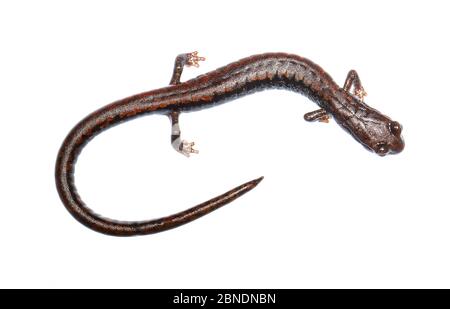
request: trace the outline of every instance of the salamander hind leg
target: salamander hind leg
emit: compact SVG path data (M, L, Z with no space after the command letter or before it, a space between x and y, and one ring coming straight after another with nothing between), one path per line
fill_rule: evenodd
M309 122L319 121L321 122L328 123L330 118L326 110L325 110L321 108L321 109L316 110L311 112L309 112L304 115L304 119Z
M358 97L361 101L363 101L365 96L367 96L367 92L364 89L361 83L361 81L356 71L354 70L350 70L347 75L347 77L345 81L343 89L349 93L353 85L353 94Z
M199 67L199 61L203 61L206 59L203 57L198 56L198 51L193 51L195 52L181 54L176 57L175 62L173 73L170 83L170 85L175 85L180 83L181 74L182 74L184 66L190 66Z
M171 121L172 126L171 135L171 143L174 149L178 152L188 157L192 154L197 154L200 152L192 147L196 144L193 142L188 142L184 140L181 139L181 132L179 124L179 116L180 112L178 111L173 111L168 114L168 115Z

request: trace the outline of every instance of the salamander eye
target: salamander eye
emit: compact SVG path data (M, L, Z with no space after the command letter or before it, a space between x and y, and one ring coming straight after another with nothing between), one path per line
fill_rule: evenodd
M389 148L387 144L383 142L380 142L382 143L378 143L374 148L374 150L378 155L382 156L386 155L389 151Z
M397 122L396 121L392 121L391 123L390 121L389 128L390 132L396 136L400 136L402 130L402 126Z

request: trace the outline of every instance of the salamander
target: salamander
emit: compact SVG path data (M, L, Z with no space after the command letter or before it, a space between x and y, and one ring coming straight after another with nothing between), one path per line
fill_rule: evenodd
M367 149L381 156L399 153L404 149L401 125L364 103L363 99L366 94L356 71L352 70L348 73L344 86L340 87L320 66L305 58L296 55L284 53L268 53L250 56L184 82L180 81L184 66L197 66L204 58L194 52L181 54L176 57L173 73L169 86L131 96L105 106L92 113L79 122L69 133L63 142L57 157L55 173L56 185L60 198L67 209L78 221L95 231L114 236L127 236L151 234L174 228L194 220L230 202L254 188L261 181L262 177L247 182L221 195L179 213L158 219L128 222L114 220L100 216L88 208L77 193L74 181L74 173L76 160L82 149L92 138L108 128L140 116L155 114L166 114L172 121L171 142L175 150L186 156L197 153L193 142L182 141L179 123L179 113L195 111L216 106L265 89L284 89L296 92L306 96L318 105L318 109L305 114L304 120L328 122L331 117L345 130Z

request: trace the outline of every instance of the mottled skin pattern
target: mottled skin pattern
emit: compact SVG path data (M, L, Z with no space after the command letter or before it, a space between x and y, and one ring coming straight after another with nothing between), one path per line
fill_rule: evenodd
M402 152L404 145L401 135L401 125L364 103L357 95L363 91L356 73L350 73L344 88L339 87L323 69L309 60L296 55L281 53L267 53L246 58L182 83L178 82L185 62L181 64L178 56L170 86L132 96L106 106L87 116L72 129L64 141L58 154L56 165L56 185L62 201L71 214L84 225L101 233L118 236L129 236L155 233L173 228L196 219L226 204L254 188L263 178L258 178L235 188L226 193L180 213L159 219L136 222L123 222L104 218L87 208L77 193L74 183L74 168L77 157L82 149L90 139L104 130L135 117L155 113L161 113L169 115L173 112L193 111L214 106L254 92L270 88L281 88L291 90L305 95L318 104L321 109L311 114L308 120L317 120L330 115L358 141L368 149L380 155ZM355 95L349 92L352 84L355 88Z

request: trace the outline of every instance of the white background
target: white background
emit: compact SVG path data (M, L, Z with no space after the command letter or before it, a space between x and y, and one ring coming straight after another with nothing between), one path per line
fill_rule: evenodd
M391 288L450 287L449 130L449 61L448 32L450 26L446 1L406 2L317 1L307 4L297 1L160 1L5 1L0 4L0 133L1 139L0 166L0 287L245 288ZM54 185L54 164L59 146L70 129L85 115L106 104L136 93L168 85L176 54L197 50L208 59L198 68L186 69L181 79L185 80L251 54L273 51L292 52L309 58L326 69L341 86L349 69L357 69L368 94L367 103L403 124L406 147L402 154L381 158L367 151L334 123L305 123L303 114L318 107L304 97L284 91L266 91L214 108L180 116L184 139L196 141L201 154L188 159L173 151L169 143L170 125L166 116L142 117L102 133L83 150L76 167L76 184L86 204L106 217L125 220L143 220L167 215L190 207L251 179L264 175L265 179L257 188L234 202L194 222L167 232L143 237L115 238L90 231L71 217L60 201Z

